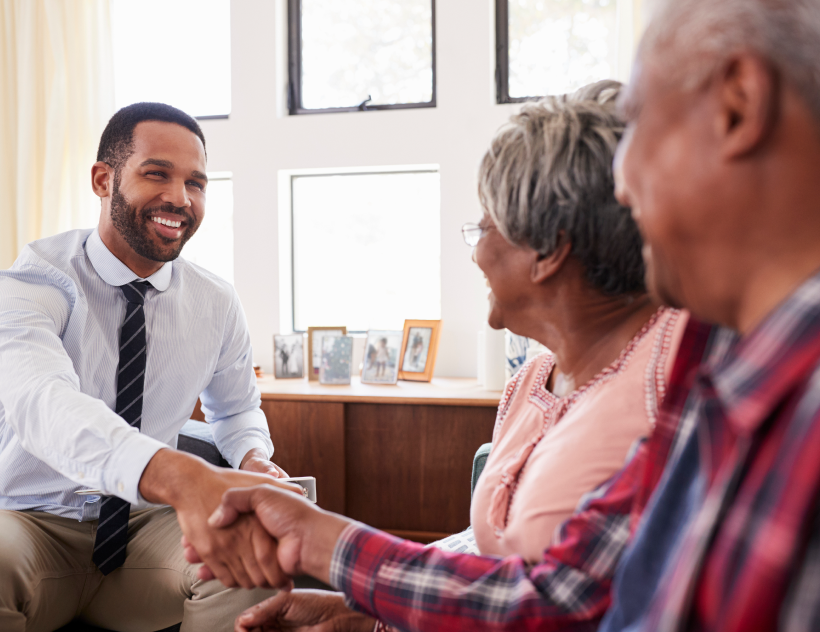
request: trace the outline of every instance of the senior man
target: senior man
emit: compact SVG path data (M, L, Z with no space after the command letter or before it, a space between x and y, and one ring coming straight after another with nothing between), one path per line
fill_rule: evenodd
M72 231L28 244L10 270L0 272L0 629L11 632L54 630L75 618L115 630L159 630L181 622L183 631L227 629L239 611L271 594L271 590L227 590L219 584L200 581L179 550L180 528L227 581L247 587L279 585L282 576L255 563L274 544L254 520L220 534L205 523L225 489L274 481L283 472L269 461L273 451L253 372L249 337L239 300L230 284L177 256L203 220L207 185L205 139L195 119L165 104L143 103L125 107L113 116L102 135L90 182L102 202L99 227ZM218 448L237 471L211 467L200 459L174 450L178 433L201 395L206 418L211 422ZM147 503L164 503L170 507L149 508Z
M820 627L820 311L820 77L820 0L663 0L658 3L640 49L633 86L624 106L631 125L620 156L620 199L633 208L645 237L649 285L670 304L687 307L698 317L725 327L696 335L693 340L713 347L706 362L683 346L666 412L697 431L675 443L662 481L620 566L613 586L614 604L601 626L603 630L811 630ZM520 594L532 595L528 576L492 573L462 581L463 600L455 590L446 603L426 598L437 586L404 580L419 578L411 572L432 559L405 555L397 544L369 538L362 528L334 516L311 511L274 489L229 491L213 521L228 525L238 511L255 510L279 541L278 559L285 571L307 570L335 580L357 606L405 629L422 629L419 621L443 620L458 607L463 615L448 620L456 627L475 628L478 609L492 630L504 618L509 629L539 629L539 613L520 608ZM400 607L416 594L415 609ZM508 589L510 579L522 590Z

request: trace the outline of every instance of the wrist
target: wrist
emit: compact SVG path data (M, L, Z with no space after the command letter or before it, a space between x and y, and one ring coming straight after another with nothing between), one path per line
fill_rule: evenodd
M298 529L303 535L300 553L302 572L318 579L326 583L330 583L330 565L339 538L344 530L353 521L333 513L318 510L308 512L304 519L304 525Z
M243 457L238 469L242 470L246 469L249 463L255 460L270 462L266 452L260 448L252 448Z
M149 462L142 474L139 484L139 490L142 497L149 502L159 504L167 504L176 507L186 496L189 481L202 481L202 477L210 474L211 468L204 460L189 454L167 448L159 450Z

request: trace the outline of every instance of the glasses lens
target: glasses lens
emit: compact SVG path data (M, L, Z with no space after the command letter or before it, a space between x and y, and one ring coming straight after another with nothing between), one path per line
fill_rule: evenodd
M476 224L465 224L462 228L463 237L466 244L471 247L475 247L480 239L483 230Z

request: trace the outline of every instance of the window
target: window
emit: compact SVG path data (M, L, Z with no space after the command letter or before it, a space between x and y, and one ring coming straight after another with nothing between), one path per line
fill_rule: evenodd
M434 0L289 0L289 114L317 112L423 107L435 106L435 75Z
M616 77L618 68L618 0L496 0L497 102L502 103L517 102L544 95L569 93L591 82Z
M193 116L202 118L227 116L231 111L230 42L230 0L111 0L111 13L115 85L115 102L117 109L139 101L156 101L170 104Z
M208 174L209 180L206 193L205 217L196 233L184 247L182 255L187 260L200 266L230 282L234 282L233 212L233 187L230 173L217 172Z
M361 332L370 328L401 329L405 318L439 319L441 310L440 252L440 199L438 170L291 176L292 223L293 330L304 331L309 326L346 326L349 331Z

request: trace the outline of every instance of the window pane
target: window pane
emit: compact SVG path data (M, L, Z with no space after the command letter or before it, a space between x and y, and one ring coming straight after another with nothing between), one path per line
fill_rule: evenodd
M233 283L234 278L233 217L233 195L232 180L221 175L209 174L209 181L206 194L206 210L204 219L196 233L184 247L182 254L184 258Z
M568 93L597 80L613 78L617 69L617 0L509 0L509 95L514 98Z
M309 326L346 325L350 331L364 331L370 328L401 329L405 318L440 319L440 211L439 174L435 172L298 176L292 179L293 225L294 330L305 330Z
M357 106L370 96L372 100L368 105L420 103L432 101L432 5L430 0L302 0L302 107L309 109Z
M111 9L115 80L115 99L117 108L141 101L156 101L170 104L193 116L228 115L231 109L230 56L230 0L112 0Z

